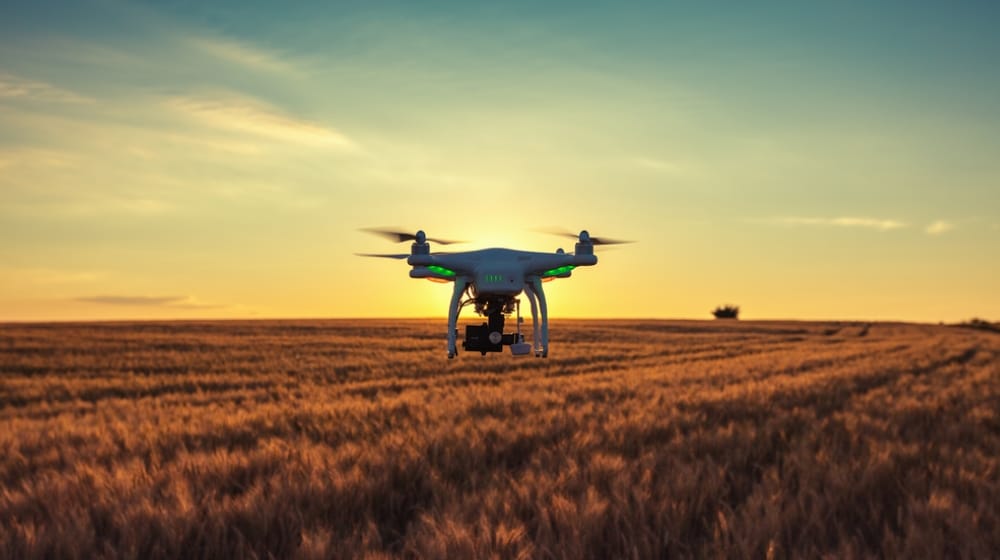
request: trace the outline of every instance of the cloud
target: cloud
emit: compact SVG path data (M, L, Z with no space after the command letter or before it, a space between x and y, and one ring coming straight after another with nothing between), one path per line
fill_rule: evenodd
M234 40L215 37L190 37L187 42L193 47L216 58L252 69L273 72L299 74L299 68L280 54L247 43Z
M777 222L784 225L795 226L825 226L848 227L874 229L884 231L907 227L906 223L890 219L877 219L862 217L843 217L829 218L807 217L788 217L784 218L779 218Z
M172 296L155 297L139 296L128 296L100 295L98 296L76 298L76 300L81 302L111 305L144 306L159 306L168 305L185 300L187 298Z
M0 71L0 98L18 98L65 103L90 103L94 100L73 92L59 88L47 83L24 78Z
M82 297L76 298L75 301L105 305L140 307L165 307L183 309L211 309L227 307L223 305L206 304L198 302L194 297L188 296L133 296L111 295L97 295L99 296Z
M939 235L949 231L955 228L955 224L942 220L937 220L929 225L925 230L927 234L932 235Z
M636 157L631 160L636 166L647 169L661 172L672 173L677 173L684 170L683 166L675 162L653 158L643 157Z
M119 210L129 214L146 215L160 214L169 211L175 207L166 201L153 198L134 198L116 197L104 201L102 207Z
M192 296L183 301L171 304L169 307L177 309L220 309L229 307L228 305L220 304L201 303L197 301Z
M353 152L359 149L357 144L347 136L324 126L285 114L276 108L254 99L233 95L211 97L183 96L171 97L165 102L169 107L214 128L251 134L272 140L348 152Z
M44 285L57 285L87 283L95 282L106 275L103 271L44 268L0 268L0 274L19 284Z
M74 154L63 151L47 150L16 146L12 148L0 148L0 169L17 167L28 168L70 168L77 165L79 158Z

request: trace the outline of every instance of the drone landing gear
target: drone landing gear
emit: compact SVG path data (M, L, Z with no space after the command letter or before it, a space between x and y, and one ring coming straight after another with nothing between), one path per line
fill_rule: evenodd
M448 353L448 358L453 359L458 353L456 345L457 333L457 321L461 306L461 297L468 285L468 281L463 278L459 278L454 281L453 293L449 309L448 329L447 333Z
M461 298L469 286L468 280L459 278L454 281L453 293L449 310L449 317L447 337L449 359L454 359L458 355L457 342L458 335L457 320L462 307L470 303L475 303L477 312L486 317L488 321L478 325L467 325L462 348L467 351L477 351L484 355L489 352L502 352L504 346L510 346L512 355L519 356L530 354L533 350L536 357L547 358L548 352L548 326L547 307L541 280L535 277L525 285L524 291L528 298L532 311L533 344L527 344L521 331L520 301L512 296L481 296L462 302ZM505 315L517 310L517 332L504 334ZM539 310L541 314L540 325L538 318Z
M548 327L547 306L541 280L538 278L533 278L530 282L525 285L525 293L528 297L531 308L532 315L533 335L533 347L536 357L547 358L548 352ZM539 329L538 312L540 307L541 314L541 329ZM539 336L539 330L541 330L541 336Z

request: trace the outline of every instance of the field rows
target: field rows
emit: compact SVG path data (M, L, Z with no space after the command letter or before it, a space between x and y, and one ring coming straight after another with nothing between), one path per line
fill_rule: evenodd
M926 325L837 323L564 321L553 325L552 355L548 360L465 354L446 361L441 324L417 321L259 322L14 325L0 327L0 548L4 557L212 557L237 555L319 557L393 556L578 558L824 555L955 556L987 557L1000 548L1000 339L994 333Z

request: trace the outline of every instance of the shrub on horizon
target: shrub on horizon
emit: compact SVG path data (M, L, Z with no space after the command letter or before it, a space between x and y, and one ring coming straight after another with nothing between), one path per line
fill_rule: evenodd
M1000 323L995 323L979 318L973 318L958 324L957 326L995 332L1000 332Z
M739 306L727 304L728 305L719 306L714 310L712 312L716 319L738 319L740 309Z

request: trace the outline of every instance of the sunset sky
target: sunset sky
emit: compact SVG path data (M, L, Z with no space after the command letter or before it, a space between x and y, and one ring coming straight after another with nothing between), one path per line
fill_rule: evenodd
M574 243L536 230L556 227L639 241L600 253L601 264L546 285L552 317L706 318L719 303L739 304L745 318L956 320L1000 317L1000 12L995 2L856 2L610 3L586 8L579 2L325 2L310 6L270 2L0 2L0 320L263 317L444 317L450 288L408 278L405 262L356 257L355 252L405 252L410 249L357 230L366 226L396 226L471 241L457 250L496 246L551 251Z

